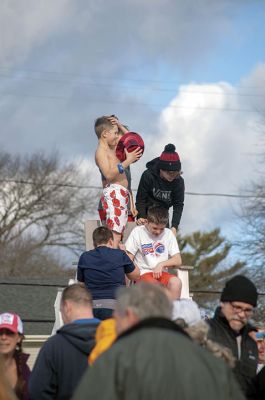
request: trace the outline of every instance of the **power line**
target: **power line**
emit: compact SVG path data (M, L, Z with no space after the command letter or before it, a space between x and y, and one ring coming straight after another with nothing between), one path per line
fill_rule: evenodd
M31 185L46 186L61 187L65 187L81 189L102 189L102 186L84 185L69 184L51 183L45 183L30 181L25 180L9 179L0 179L0 182L14 183L21 184Z
M187 192L185 190L185 194L196 196L208 196L223 197L240 198L258 198L258 197L262 198L265 196L247 195L240 195L234 194L216 193L205 193Z
M246 112L253 113L258 111L254 109L230 108L208 107L192 106L188 106L174 105L170 104L166 106L167 108L182 109L189 109L203 111L218 111L241 112ZM160 108L165 106L165 104L155 104L143 102L138 102L120 101L115 99L111 100L101 99L103 100L97 99L86 99L85 101L90 103L94 103L119 104L133 106L141 106L158 107ZM5 96L23 97L38 98L48 99L63 100L68 100L72 97L59 96L49 95L39 95L23 93L1 92L0 91L0 95Z
M63 72L47 70L32 69L26 68L28 69L23 69L13 68L12 71L16 71L19 73L27 72L32 73L44 74L58 76L66 76L74 78L98 79L102 79L118 81L138 82L149 83L155 83L159 84L163 83L172 84L180 84L182 83L178 80L149 79L145 79L128 77L107 76L105 79L99 76L84 74L77 72ZM234 85L233 87L240 89L249 89L260 90L261 88L260 86L250 86ZM0 70L10 71L9 67L0 66ZM265 86L261 89L265 90Z
M23 184L32 185L45 186L64 187L80 189L93 189L102 190L102 186L86 185L67 184L53 183L43 183L24 180L10 179L0 179L0 182L12 183ZM186 196L187 195L196 196L203 196L207 197L210 196L219 197L240 198L264 198L264 196L250 195L231 194L223 193L202 193L185 191ZM134 188L131 190L135 192L138 190Z
M109 87L117 89L141 90L145 90L147 89L152 91L174 93L197 94L223 95L227 96L248 97L253 97L264 98L265 94L243 93L237 93L221 92L213 91L195 90L191 90L174 88L172 89L164 88L148 87L148 88L141 86L142 87L136 86L122 86L118 84L105 83L85 82L84 81L80 82L76 82L75 80L63 79L52 79L35 77L25 76L12 76L0 74L0 78L8 79L13 80L25 80L49 82L61 84L67 83L71 83L77 86L82 86L87 85L85 86L100 87Z

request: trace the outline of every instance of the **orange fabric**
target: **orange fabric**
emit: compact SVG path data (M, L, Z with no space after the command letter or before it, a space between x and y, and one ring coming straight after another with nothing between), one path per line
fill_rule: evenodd
M116 323L113 317L105 320L100 323L96 331L95 340L96 338L96 344L92 351L91 352L88 358L88 361L89 365L92 365L100 354L107 350L112 344L115 340L117 336L116 331Z
M152 272L148 272L140 276L140 277L137 281L137 282L144 281L152 283L160 283L165 286L167 286L169 282L170 279L173 278L173 275L172 275L167 272L162 272L162 274L160 278L154 278Z

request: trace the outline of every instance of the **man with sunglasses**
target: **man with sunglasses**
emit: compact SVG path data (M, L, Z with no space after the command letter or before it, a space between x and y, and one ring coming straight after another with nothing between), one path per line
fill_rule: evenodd
M250 337L249 332L254 330L249 321L257 304L258 293L255 284L243 275L238 275L227 281L221 294L220 305L216 310L213 318L209 320L210 328L208 338L230 349L236 360L234 371L243 392L247 396L252 380L256 373L258 358L258 352L256 342Z

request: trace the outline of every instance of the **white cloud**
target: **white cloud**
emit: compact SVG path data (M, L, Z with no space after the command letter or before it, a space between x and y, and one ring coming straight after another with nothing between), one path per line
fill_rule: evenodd
M193 84L181 86L178 94L162 112L160 118L160 132L155 141L152 135L145 137L146 147L145 159L150 159L160 154L167 143L174 143L181 158L187 192L238 194L244 184L248 184L254 176L257 159L257 144L259 139L256 127L261 115L252 108L254 99L257 107L262 105L262 98L242 96L242 87L234 87L224 82L213 84ZM221 226L227 231L232 228L233 208L239 200L234 200L215 197L192 197L187 195L181 226L184 231L205 230ZM245 82L245 87L248 87L248 94L253 94L265 77L265 65L258 67ZM253 110L253 112L243 111L239 110ZM255 81L255 87L251 84ZM231 109L239 111L228 111Z

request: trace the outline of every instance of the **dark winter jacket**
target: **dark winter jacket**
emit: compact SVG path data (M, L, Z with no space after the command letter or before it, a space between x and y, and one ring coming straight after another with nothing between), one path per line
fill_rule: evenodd
M230 369L220 360L216 358L206 350L200 347L183 334L179 328L176 329L173 322L158 318L154 318L143 321L126 332L113 344L111 348L101 355L85 374L72 400L121 400L125 399L136 400L159 400L163 399L170 400L182 399L197 400L244 400Z
M252 382L252 386L249 391L249 394L248 398L252 400L264 400L265 398L265 367L263 367L257 375L253 378Z
M29 388L30 400L50 400L52 399L61 400L71 399L74 390L88 365L88 356L95 344L95 332L99 321L95 319L87 320L80 320L66 325L59 329L56 334L48 339L41 349L33 369L30 379Z
M244 393L247 394L251 383L252 378L256 375L257 364L258 360L258 352L256 342L249 336L249 332L254 328L248 324L239 331L242 339L241 344L241 352L240 359L238 354L237 335L235 331L231 329L227 319L223 315L220 307L218 307L213 318L209 320L210 329L208 334L208 338L230 349L236 359L236 365L234 369L234 372L239 383Z
M172 227L178 228L182 214L184 203L184 193L185 189L184 184L184 179L180 176L171 182L165 180L160 177L160 172L158 166L159 158L156 158L146 164L147 170L144 171L141 177L138 188L136 198L136 208L138 212L137 218L146 218L148 209L152 206L161 206L168 209L173 206Z

